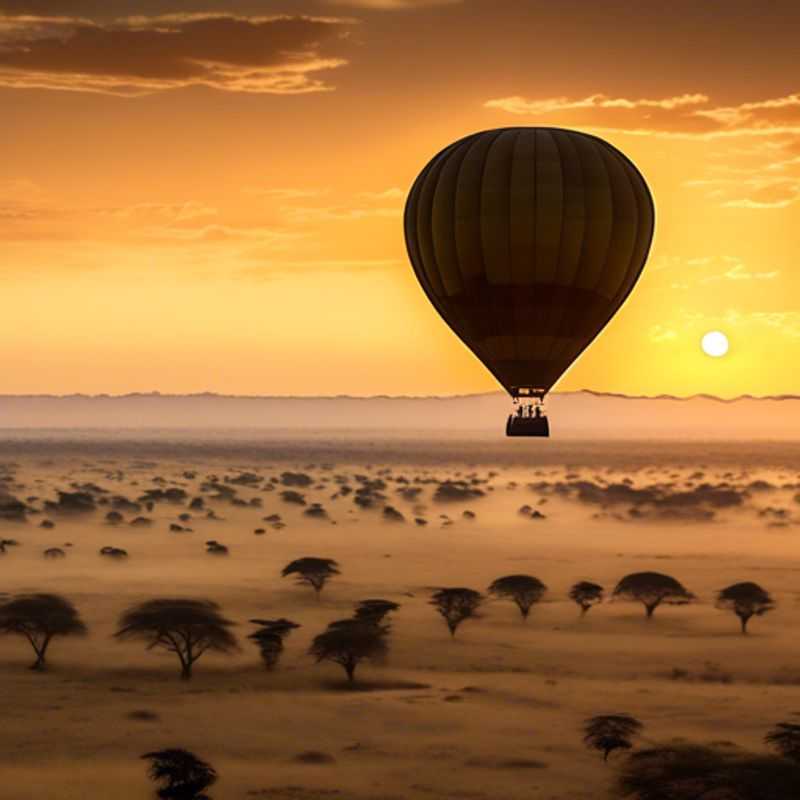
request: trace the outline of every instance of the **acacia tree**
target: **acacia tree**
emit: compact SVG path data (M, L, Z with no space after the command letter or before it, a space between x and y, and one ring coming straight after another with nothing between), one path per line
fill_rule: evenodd
M742 634L746 634L748 621L754 616L762 616L775 608L775 602L768 592L754 582L740 582L727 587L718 592L716 602L717 609L733 611L739 619Z
M581 610L581 617L585 615L590 609L594 605L601 603L604 598L604 589L601 585L587 581L580 581L572 586L569 592L569 597L578 605Z
M335 560L327 558L311 557L304 557L291 562L280 572L283 577L295 574L298 585L309 585L314 589L317 600L328 579L340 574L339 565Z
M328 661L338 664L344 669L350 684L354 682L355 670L363 660L380 661L384 659L388 651L388 627L374 622L355 619L346 619L331 623L325 631L315 637L309 650L309 654L315 657L317 662Z
M495 579L487 590L494 597L511 599L517 605L524 620L527 620L531 606L540 601L547 588L539 579L528 575L511 575Z
M640 602L644 605L647 619L651 618L656 608L661 604L684 605L695 601L695 596L673 577L655 572L638 572L624 577L617 585L612 594L613 598Z
M179 599L154 599L129 607L121 616L118 623L118 629L114 635L118 640L139 639L146 641L148 650L159 648L176 654L180 662L182 679L187 680L191 678L194 663L208 650L229 653L238 649L237 641L229 629L234 623L221 615L217 604L207 600Z
M284 640L292 630L297 629L300 625L287 619L282 618L277 620L251 619L250 622L259 626L256 631L248 635L248 639L254 641L258 647L265 667L268 671L272 671L276 666L284 648Z
M218 777L215 769L209 764L201 760L189 751L177 748L173 748L146 753L140 757L151 762L148 772L149 777L155 782L164 784L157 791L157 796L163 800L211 800L203 791L215 783Z
M355 619L376 624L381 624L388 614L397 611L400 607L399 603L383 599L367 599L357 603L354 615Z
M87 627L70 601L58 595L41 593L20 595L4 602L0 606L0 634L10 634L22 636L28 640L36 655L36 660L31 666L32 670L43 671L46 666L46 656L49 645L55 637L76 636L84 636L87 632Z
M774 749L782 756L800 764L800 724L790 723L778 723L769 731L765 737L765 742Z
M477 610L483 601L483 595L475 590L467 588L456 587L452 588L443 588L436 591L429 602L444 619L450 632L451 636L455 636L455 632L464 620L477 617Z
M617 796L633 800L786 800L796 797L800 780L800 764L778 756L755 754L731 748L719 749L691 744L650 748L631 754L622 767L617 782Z
M640 733L644 724L628 714L616 714L614 715L601 715L590 718L585 721L583 730L584 734L583 741L588 748L601 751L606 762L613 751L620 749L627 750L632 748L632 738Z

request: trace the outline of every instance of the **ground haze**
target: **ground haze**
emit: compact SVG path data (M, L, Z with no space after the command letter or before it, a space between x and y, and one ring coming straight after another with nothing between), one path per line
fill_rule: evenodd
M53 592L71 599L90 628L88 638L53 642L45 674L30 672L31 650L19 637L0 638L4 723L0 728L1 800L135 798L152 797L140 754L169 747L186 748L214 765L220 775L214 798L364 799L419 798L597 800L613 771L581 743L583 720L600 714L629 713L644 723L645 744L682 738L701 743L728 741L755 750L773 723L797 719L800 678L800 576L798 446L767 443L513 442L450 435L437 438L366 433L320 438L285 434L89 431L70 435L16 432L0 444L4 491L27 505L26 521L0 520L0 538L17 540L0 557L3 593ZM181 682L175 656L111 639L123 609L147 598L185 596L212 599L231 620L243 650L231 655L207 653L197 662L191 682ZM314 636L369 597L397 601L386 664L362 663L351 691L339 666L315 663L306 653ZM495 578L530 573L549 588L524 622L512 602L489 598L453 639L428 601L435 588L460 585L484 592ZM671 574L699 599L689 606L661 606L649 622L639 603L603 602L583 617L567 592L580 579L603 584L608 597L621 577L640 570ZM734 615L714 608L716 591L739 581L755 581L772 594L778 608L753 622L745 638ZM273 673L264 670L248 619L284 617L298 622ZM341 567L320 595L279 576L286 563L304 556L333 558ZM113 494L133 500L158 488L186 490L182 503L157 502L152 511L122 510L123 523L106 522ZM67 513L44 505L60 491L87 491L97 504L95 512ZM383 480L371 509L354 503L355 489ZM218 499L201 487L215 478L246 505ZM127 550L127 560L99 556L104 545ZM228 556L206 553L209 539L228 546ZM479 490L483 495L458 500L455 485ZM41 553L52 546L64 549L66 558L45 560ZM286 489L303 494L306 506L283 501ZM129 525L136 515L153 520L149 528ZM204 510L187 508L193 497L204 497ZM316 501L326 515L303 514ZM389 504L406 520L383 514ZM286 527L264 520L278 513Z

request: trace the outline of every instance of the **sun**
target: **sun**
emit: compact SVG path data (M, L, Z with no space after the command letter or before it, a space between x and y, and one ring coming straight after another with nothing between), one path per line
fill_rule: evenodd
M704 353L711 357L718 358L723 356L729 351L729 342L727 336L720 331L710 331L703 336L701 342L701 347Z

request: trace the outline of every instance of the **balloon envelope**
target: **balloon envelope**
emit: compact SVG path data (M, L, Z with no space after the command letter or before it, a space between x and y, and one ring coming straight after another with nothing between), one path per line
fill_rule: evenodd
M553 128L509 128L476 133L457 141L436 155L418 176L410 192L405 209L405 236L411 263L426 294L443 318L513 397L527 393L542 396L598 334L626 299L642 271L653 235L655 207L643 176L626 156L602 139L575 131Z

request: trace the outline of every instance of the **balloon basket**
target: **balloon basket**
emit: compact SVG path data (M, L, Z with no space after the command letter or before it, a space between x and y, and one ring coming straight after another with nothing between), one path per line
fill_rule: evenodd
M506 428L506 435L510 437L518 437L522 436L531 437L549 437L549 422L547 416L529 417L522 417L512 413L508 418Z

